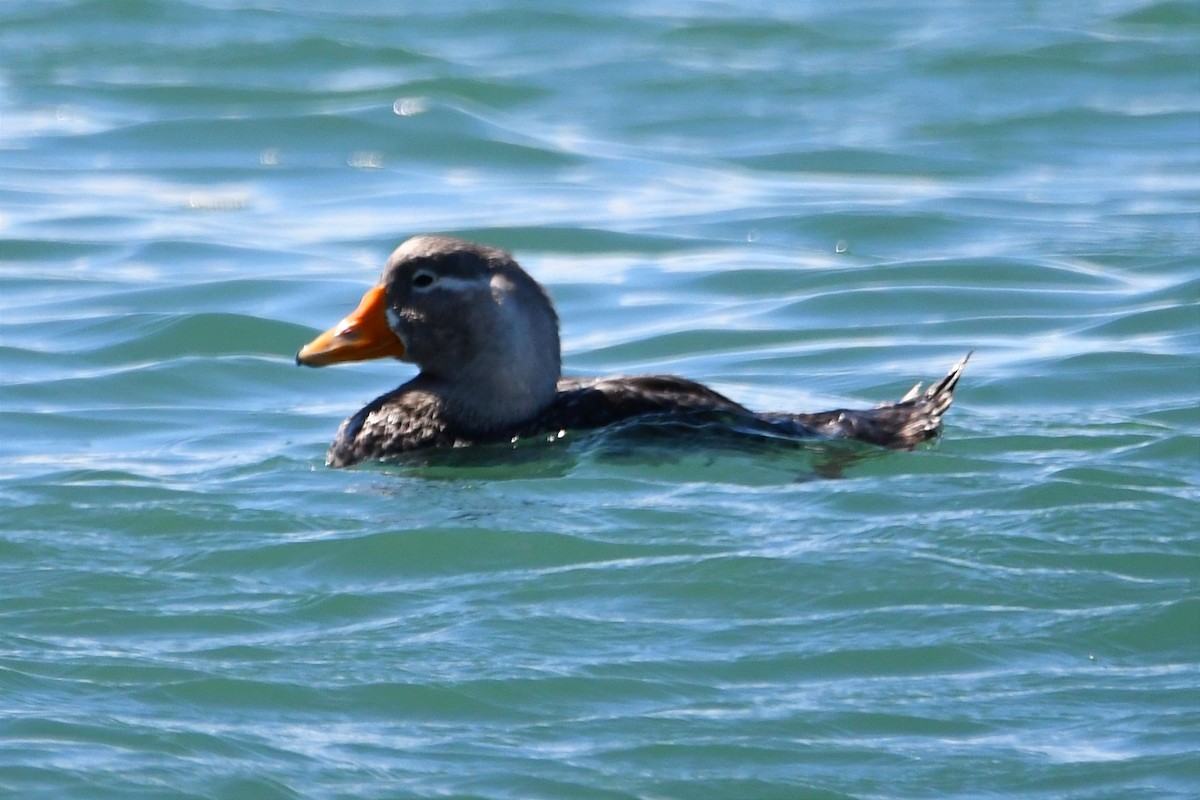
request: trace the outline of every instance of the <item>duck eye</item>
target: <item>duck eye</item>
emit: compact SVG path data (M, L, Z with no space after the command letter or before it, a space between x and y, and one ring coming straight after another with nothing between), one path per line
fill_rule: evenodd
M411 283L414 288L421 289L427 288L435 282L436 278L435 274L426 270L420 270L413 275Z

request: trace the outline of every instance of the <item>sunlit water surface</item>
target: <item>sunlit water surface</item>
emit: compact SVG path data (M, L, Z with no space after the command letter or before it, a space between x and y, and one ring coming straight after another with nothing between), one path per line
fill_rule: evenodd
M0 796L27 798L1192 798L1200 790L1200 15L1189 2L683 2L352 4L142 0L6 1L0 15ZM552 292L562 318L566 369L575 374L653 371L686 374L762 410L815 410L894 399L976 349L939 444L909 454L646 437L626 430L572 435L547 446L463 451L343 472L323 467L324 450L342 417L413 373L396 362L300 371L295 349L352 308L398 240L438 230L508 247Z

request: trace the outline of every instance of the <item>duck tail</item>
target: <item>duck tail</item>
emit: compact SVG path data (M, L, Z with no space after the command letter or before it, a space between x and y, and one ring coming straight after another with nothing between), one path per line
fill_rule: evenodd
M955 390L973 350L951 368L947 375L923 391L919 382L896 403L886 403L871 409L841 409L820 413L794 415L793 420L819 435L834 438L852 439L895 449L908 449L937 436L941 428L942 417L952 404Z

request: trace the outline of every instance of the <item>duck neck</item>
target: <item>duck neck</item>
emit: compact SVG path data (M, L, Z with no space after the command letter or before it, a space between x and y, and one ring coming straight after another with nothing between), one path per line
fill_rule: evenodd
M438 380L437 392L443 404L443 411L454 424L467 430L479 432L496 430L521 423L535 416L547 407L555 398L560 370L557 357L552 362L530 363L514 363L500 372L492 368L473 370L469 368L455 376L454 380Z

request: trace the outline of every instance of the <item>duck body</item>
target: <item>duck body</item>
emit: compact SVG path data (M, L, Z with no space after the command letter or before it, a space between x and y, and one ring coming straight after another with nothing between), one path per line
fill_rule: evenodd
M366 460L375 460L432 447L456 447L501 442L553 434L562 431L599 428L633 418L660 415L668 418L700 420L704 417L747 420L755 418L751 411L701 384L674 376L638 376L597 379L560 379L550 402L526 420L488 427L470 427L453 418L436 393L420 387L420 377L380 397L343 422L327 456L327 465L340 467Z
M297 363L312 366L390 356L418 363L419 375L375 400L343 422L327 454L327 464L339 468L367 460L380 460L423 449L493 443L608 426L625 420L711 422L746 431L760 431L774 436L848 438L892 448L909 448L936 435L967 358L923 394L917 386L899 402L862 410L843 409L808 414L756 413L700 383L672 375L620 376L592 379L562 378L557 316L545 291L505 251L448 237L418 235L394 250L378 285L370 289L357 310L299 351Z

